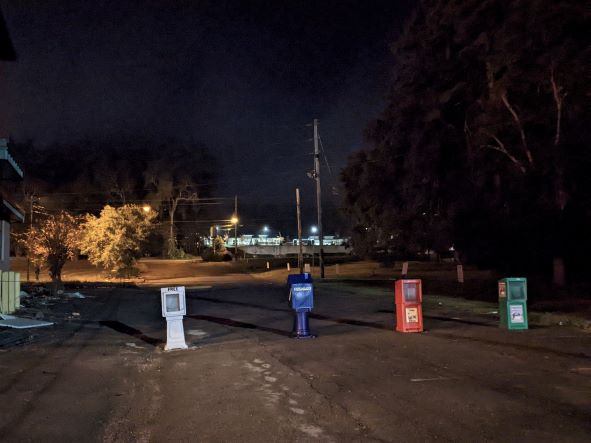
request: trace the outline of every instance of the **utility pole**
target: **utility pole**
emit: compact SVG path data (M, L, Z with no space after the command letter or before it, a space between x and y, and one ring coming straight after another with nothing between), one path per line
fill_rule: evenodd
M318 119L314 119L314 177L316 181L317 212L317 220L320 248L319 256L320 278L324 279L325 274L324 265L323 236L322 217L321 187L320 174L320 156L319 147L318 124Z
M303 274L304 269L303 262L302 236L301 216L300 201L300 197L299 188L296 188L296 196L297 216L298 238L299 247L298 258L298 265L300 274Z

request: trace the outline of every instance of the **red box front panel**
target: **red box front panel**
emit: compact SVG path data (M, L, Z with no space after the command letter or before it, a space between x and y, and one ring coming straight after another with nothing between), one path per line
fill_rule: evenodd
M423 332L422 306L419 304L406 305L396 304L396 331L401 332Z
M395 285L396 323L396 330L400 332L423 332L422 305L422 287L421 280L415 279L413 280L396 280Z

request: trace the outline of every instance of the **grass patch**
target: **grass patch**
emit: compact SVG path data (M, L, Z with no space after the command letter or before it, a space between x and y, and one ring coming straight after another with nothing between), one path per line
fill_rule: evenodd
M427 315L437 315L450 317L468 317L472 316L485 317L489 319L498 319L498 301L486 301L453 296L430 293L423 293L423 312ZM316 283L320 293L324 291L359 298L365 298L386 300L390 298L393 304L394 291L392 282L380 282L380 284L365 284L361 280L339 281L325 281ZM560 312L549 312L528 308L528 320L531 325L540 326L557 326L574 327L591 333L591 321L579 312L572 313Z

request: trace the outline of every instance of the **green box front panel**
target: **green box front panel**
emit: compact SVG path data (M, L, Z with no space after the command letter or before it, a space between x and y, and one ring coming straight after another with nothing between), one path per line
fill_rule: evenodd
M528 329L528 325L527 306L525 301L521 302L515 301L509 301L506 308L507 328L511 330Z

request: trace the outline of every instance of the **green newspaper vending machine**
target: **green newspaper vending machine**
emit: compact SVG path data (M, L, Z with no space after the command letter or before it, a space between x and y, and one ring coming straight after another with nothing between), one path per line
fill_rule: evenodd
M527 304L527 278L512 277L503 279L498 282L499 311L500 321L500 327L506 328L510 330L528 329Z

